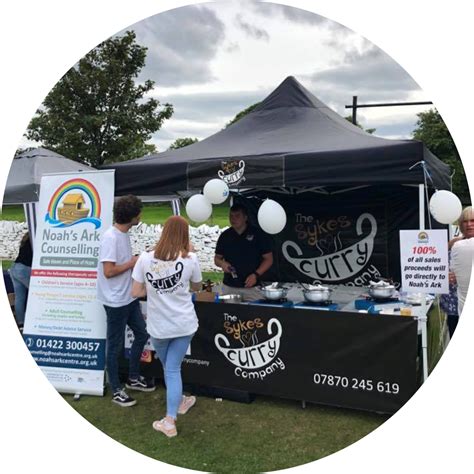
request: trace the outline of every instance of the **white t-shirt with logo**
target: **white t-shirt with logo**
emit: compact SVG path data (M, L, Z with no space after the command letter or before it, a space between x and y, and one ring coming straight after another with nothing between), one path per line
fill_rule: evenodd
M193 253L189 253L187 258L179 258L173 261L162 261L154 257L154 251L142 253L133 269L132 278L139 283L145 283L147 295L147 331L153 338L164 339L186 336L195 333L198 327L198 321L192 300L192 296L188 286L190 282L197 283L203 280L197 256Z
M120 307L128 305L136 298L131 297L132 277L131 279L132 270L130 269L122 273L111 278L106 278L104 274L103 262L113 262L118 265L124 264L132 259L132 249L129 234L122 232L114 226L105 231L101 238L97 284L97 297L98 301L105 305L113 307Z

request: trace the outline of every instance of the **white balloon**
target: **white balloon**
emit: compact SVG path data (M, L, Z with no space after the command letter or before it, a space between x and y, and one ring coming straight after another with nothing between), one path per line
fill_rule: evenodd
M273 200L267 198L260 207L258 211L258 221L260 226L266 233L271 234L276 234L282 231L286 224L287 218L286 213L284 209L280 204Z
M208 199L204 196L200 194L196 194L189 198L186 204L186 211L188 218L197 223L206 221L210 217L212 213L212 206Z
M227 184L223 180L215 178L208 181L203 188L203 192L204 196L208 199L210 203L215 204L220 204L224 202L227 198L229 194L229 189Z
M436 221L442 224L452 224L459 218L462 212L462 205L458 197L450 191L441 190L435 192L431 198L429 204L429 209L431 214Z

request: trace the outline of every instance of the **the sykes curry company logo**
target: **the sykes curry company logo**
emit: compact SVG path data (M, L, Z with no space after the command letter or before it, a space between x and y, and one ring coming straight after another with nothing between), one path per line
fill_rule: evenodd
M185 287L181 280L182 274L184 266L183 263L178 261L173 267L172 262L166 262L152 263L151 269L157 273L146 272L146 277L149 284L155 289L157 293L163 294L168 293L173 293L181 287Z
M72 226L76 224L86 223L90 223L94 225L96 229L101 227L101 202L99 194L93 184L84 179L72 179L63 183L53 194L49 202L45 219L51 226L59 228Z
M335 283L345 281L355 276L364 270L365 279L370 280L381 274L372 264L369 268L368 263L372 255L374 246L374 239L377 233L377 223L372 214L364 213L357 218L355 225L356 235L361 240L345 247L340 236L343 229L349 230L353 225L352 221L346 216L339 216L332 219L323 220L315 219L311 216L296 215L295 236L297 240L303 240L307 247L315 249L311 252L317 256L305 256L300 246L295 241L287 240L282 245L282 252L285 259L293 265L296 269L307 277L319 282ZM352 283L358 285L366 283L363 279L357 278Z
M422 231L418 233L418 243L429 243L429 236L426 231Z
M234 160L230 161L221 161L221 167L222 169L218 171L218 175L220 179L224 180L229 186L236 185L244 181L245 181L244 173L245 169L245 162L242 160Z
M228 337L222 334L216 334L214 341L217 348L234 367L234 374L245 379L262 379L278 370L285 370L285 365L281 358L277 356L280 346L280 339L282 335L282 327L280 322L275 318L270 319L267 324L259 318L243 321L228 313L224 313L224 329Z

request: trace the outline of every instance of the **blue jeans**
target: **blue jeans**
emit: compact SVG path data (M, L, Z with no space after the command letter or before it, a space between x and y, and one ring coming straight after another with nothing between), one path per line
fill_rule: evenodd
M129 363L129 378L134 379L138 378L139 374L140 360L144 346L147 341L149 336L146 330L146 325L140 307L139 301L135 300L128 305L120 307L112 307L104 305L107 316L106 358L108 379L113 392L119 391L122 387L119 378L119 357L124 348L124 341L126 325L128 325L134 334L134 340L132 344Z
M163 366L167 395L167 415L176 419L179 406L182 400L182 388L181 365L187 350L194 334L192 335L168 339L159 339L151 338L152 344Z
M15 317L18 325L24 325L26 305L31 273L31 268L21 263L14 263L10 270L10 274L14 288L15 298Z

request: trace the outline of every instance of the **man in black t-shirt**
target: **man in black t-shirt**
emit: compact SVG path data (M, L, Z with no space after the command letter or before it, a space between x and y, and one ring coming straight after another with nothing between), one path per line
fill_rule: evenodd
M224 294L241 294L244 301L250 301L260 299L262 295L256 287L259 278L273 265L273 257L270 241L262 231L248 224L248 215L244 206L236 204L230 208L229 219L231 227L222 233L217 242L215 254L215 264L224 270L223 290Z

